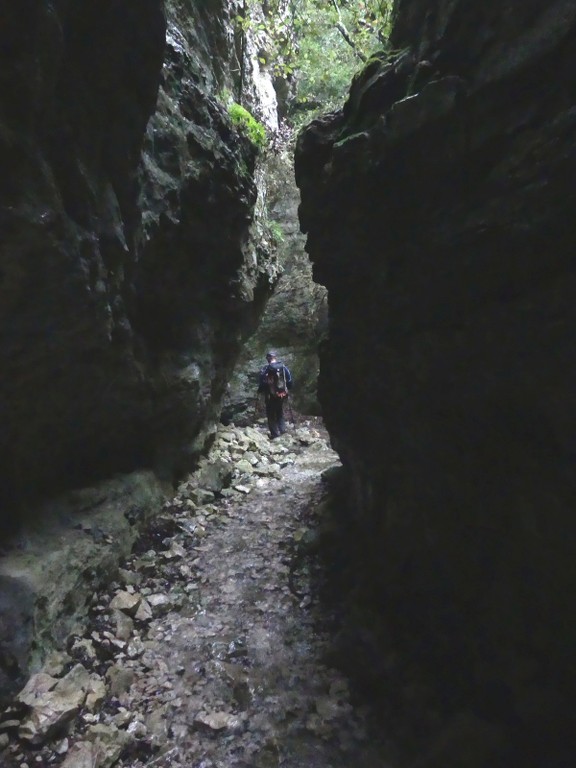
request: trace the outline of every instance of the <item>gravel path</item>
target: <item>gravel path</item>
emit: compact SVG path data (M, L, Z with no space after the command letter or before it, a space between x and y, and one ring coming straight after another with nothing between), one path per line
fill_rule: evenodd
M97 705L82 708L65 737L63 733L48 736L34 754L12 742L9 765L62 765L66 768L105 768L109 766L175 768L348 768L386 768L377 743L368 736L363 712L351 706L347 680L325 662L331 645L327 629L330 620L310 585L307 558L297 555L318 526L326 490L320 474L338 463L319 424L307 422L271 443L262 428L221 428L209 458L166 508L152 530L148 532L109 593L95 596L91 624L84 637L71 638L60 676L78 663L107 688ZM214 494L215 472L225 486Z

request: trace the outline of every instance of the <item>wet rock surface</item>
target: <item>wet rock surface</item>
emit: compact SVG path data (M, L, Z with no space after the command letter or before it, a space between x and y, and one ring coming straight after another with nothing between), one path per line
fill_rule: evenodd
M256 149L235 127L219 94L235 91L233 74L239 71L232 18L235 6L227 0L167 2L160 0L95 1L53 3L42 0L3 7L0 44L5 59L0 77L0 229L0 363L3 373L0 383L0 528L11 531L41 516L38 505L47 498L121 474L152 468L163 482L190 470L209 438L235 357L254 326L276 275L276 261L258 233ZM260 90L245 73L252 109L257 110Z
M340 465L319 422L308 421L288 431L280 440L269 441L263 424L244 428L220 427L210 454L137 542L109 590L92 594L89 624L83 632L67 638L66 649L52 655L41 672L33 676L0 717L0 764L9 768L53 765L68 768L144 767L265 768L282 765L287 768L345 768L358 762L367 768L385 767L378 741L368 737L367 711L352 706L348 680L329 665L331 617L318 599L319 566L306 556L306 544L319 538L327 490L321 474Z

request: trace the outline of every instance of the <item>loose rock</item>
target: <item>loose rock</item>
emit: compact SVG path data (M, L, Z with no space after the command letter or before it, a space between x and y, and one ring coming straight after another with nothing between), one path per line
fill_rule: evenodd
M88 659L93 665L82 688L84 699L67 713L68 753L57 755L62 736L44 729L43 744L67 768L144 768L149 764L157 768L234 768L278 766L281 758L288 765L313 765L317 768L347 768L358 761L365 768L383 768L382 754L374 744L362 741L363 719L351 708L346 680L323 663L329 640L318 628L323 614L310 584L306 584L306 600L295 600L289 588L289 552L312 531L325 489L318 475L336 459L324 440L313 452L302 446L291 433L283 436L284 445L272 448L262 428L217 432L213 449L232 470L234 453L254 471L244 473L240 491L224 487L216 499L213 492L204 497L209 503L185 504L186 496L198 489L194 477L180 485L180 496L167 506L155 527L154 548L133 556L119 574L127 589L118 589L110 600L103 595L94 600L95 625L88 631L97 657ZM61 680L46 674L31 681L18 706L29 706L54 693ZM91 647L84 637L70 644L77 651Z
M127 591L119 591L115 596L110 603L110 609L115 610L119 610L130 615L135 615L141 602L141 596L137 594L132 594Z
M34 676L17 698L31 707L31 711L21 724L18 733L20 738L35 745L41 744L75 717L86 698L90 683L89 673L80 665L76 665L65 677L57 681L46 675L41 674Z

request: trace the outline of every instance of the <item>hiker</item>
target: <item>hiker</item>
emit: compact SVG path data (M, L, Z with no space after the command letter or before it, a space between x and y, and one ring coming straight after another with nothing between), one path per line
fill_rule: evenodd
M266 355L267 364L261 370L259 376L258 393L264 393L266 412L271 439L275 439L286 431L284 416L284 402L288 397L288 393L292 386L292 379L290 371L282 362L277 360L277 353L271 349Z

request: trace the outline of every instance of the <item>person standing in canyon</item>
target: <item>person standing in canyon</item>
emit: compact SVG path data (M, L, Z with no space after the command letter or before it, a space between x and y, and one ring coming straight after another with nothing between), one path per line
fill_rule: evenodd
M261 370L259 376L258 393L264 394L266 412L271 439L275 439L286 431L284 412L284 404L287 399L293 384L291 373L285 364L277 359L277 353L273 350L269 350L266 355L267 364Z

